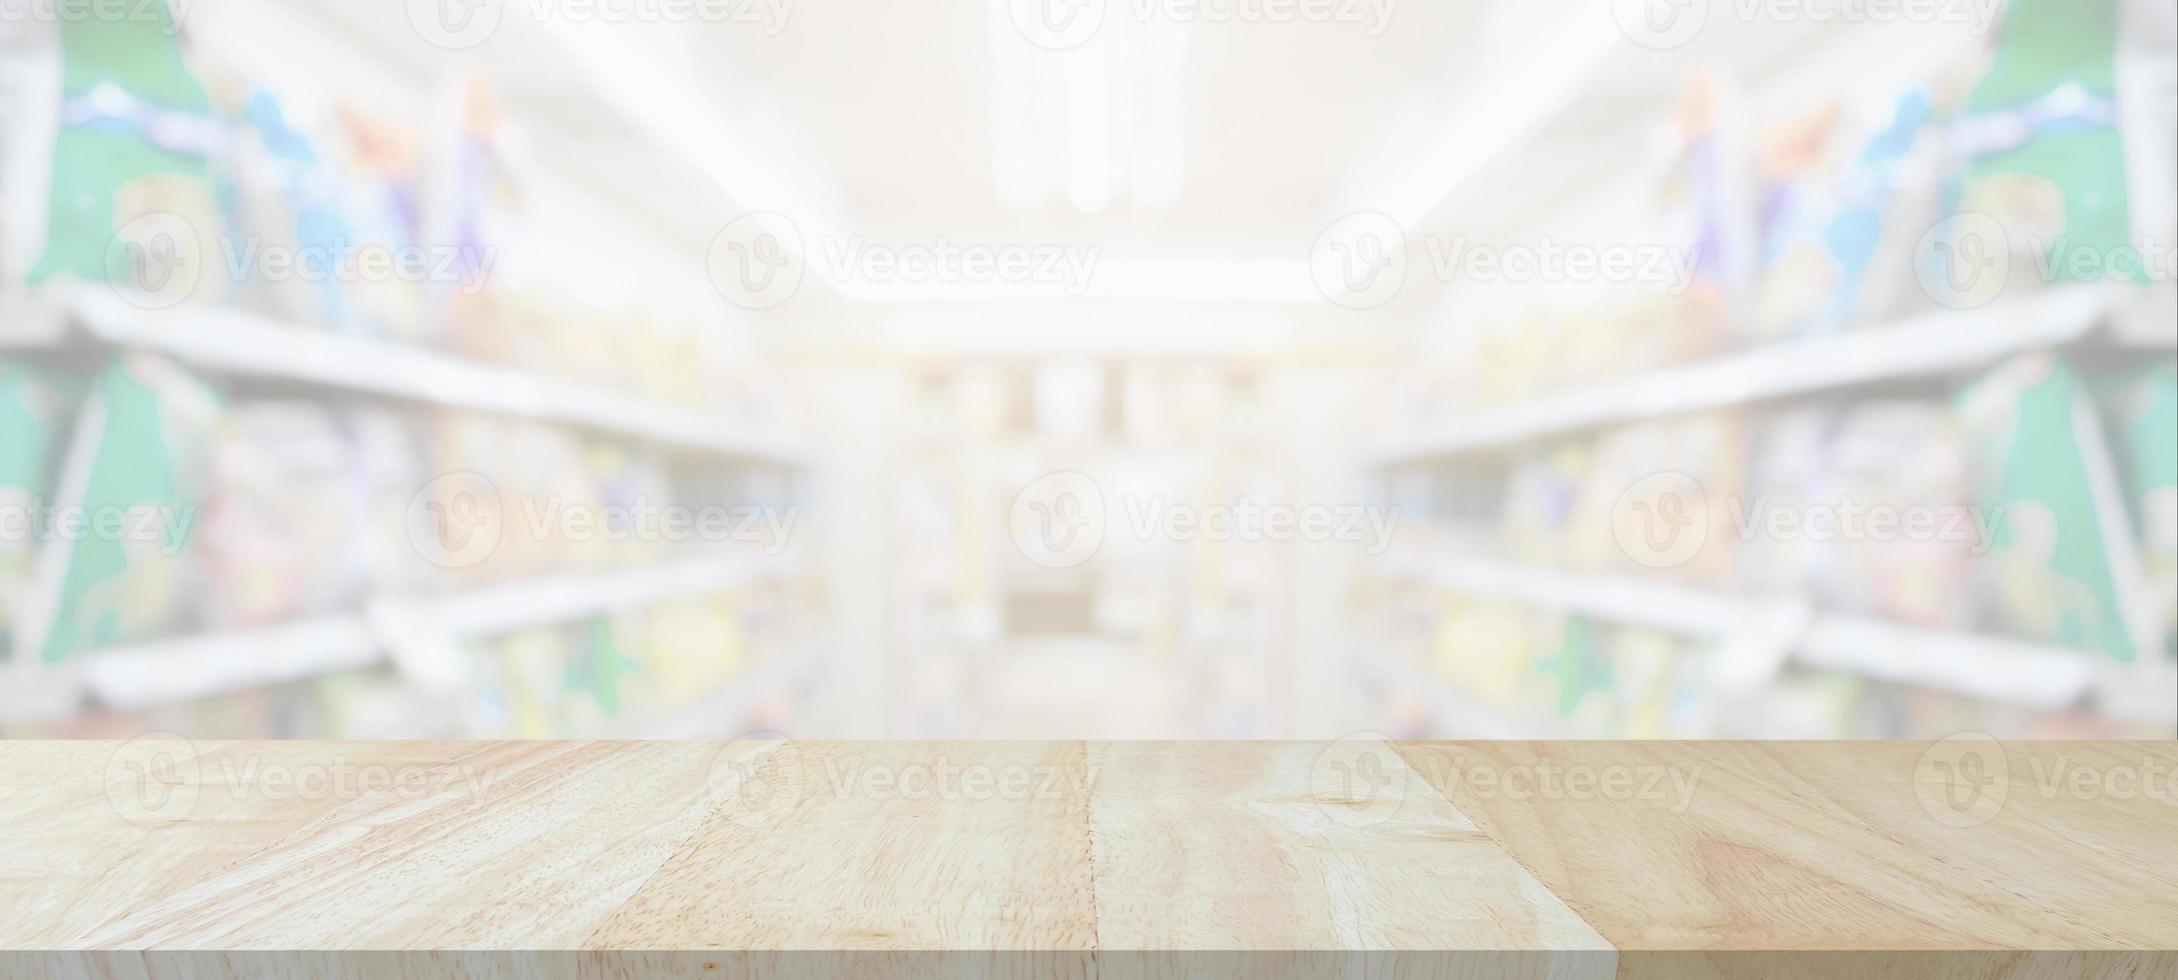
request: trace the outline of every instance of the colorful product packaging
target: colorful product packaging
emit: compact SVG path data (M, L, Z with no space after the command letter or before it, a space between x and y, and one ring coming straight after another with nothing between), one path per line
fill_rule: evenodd
M1965 160L1955 214L1988 216L2001 230L2001 242L1938 242L1961 255L1928 254L1921 259L1952 271L1961 262L2006 261L2006 288L2042 283L2133 279L2145 282L2146 272L2136 261L2127 268L2123 257L2132 253L2125 139L2118 126L2114 64L2118 41L2119 0L2013 0L2007 5L1992 61L1967 100L1963 116L1952 125L1951 142ZM1980 248L2002 254L1975 255Z
M103 372L87 394L55 493L56 505L86 515L91 531L56 540L60 558L51 571L56 577L38 584L25 611L21 635L47 662L62 660L82 650L166 636L185 620L193 589L201 584L186 548L205 504L206 471L222 407L220 394L164 359L131 353Z
M1967 436L1979 504L1992 514L1990 550L1978 561L1985 594L2001 628L2028 638L2099 651L2128 662L2139 653L2120 607L2110 540L2123 516L2098 507L2098 498L2123 499L2117 488L2096 486L2106 476L2089 451L2103 440L2077 374L2052 356L2039 353L2019 356L1969 385L1956 399L1960 423Z
M212 114L205 88L191 69L164 3L145 7L149 17L71 19L62 24L62 102L54 145L44 252L29 277L33 284L61 278L113 284L152 305L219 301L225 297L224 251L230 236L227 204L213 177L213 164L229 141L228 128Z

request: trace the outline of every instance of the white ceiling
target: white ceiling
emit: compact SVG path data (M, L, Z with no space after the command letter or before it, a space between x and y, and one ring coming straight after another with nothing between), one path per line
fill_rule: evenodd
M1438 228L1500 227L1635 157L1690 72L1704 65L1759 77L1837 33L1826 28L1713 23L1692 45L1664 53L1634 45L1618 32L1606 0L1543 4L1407 1L1394 4L1390 29L1373 36L1364 24L1187 23L1183 85L1142 91L1144 97L1182 101L1184 178L1170 206L1143 207L1123 195L1096 213L1082 213L1057 192L1030 206L1007 203L996 188L994 114L1025 63L1060 71L1082 52L1037 49L1015 32L997 0L886 3L869 0L792 0L782 31L745 24L616 25L534 21L532 5L577 0L501 0L502 27L484 44L456 54L431 47L410 25L403 3L302 0L319 19L420 78L480 69L497 81L514 115L534 132L540 156L650 224L669 248L696 249L740 213L785 205L817 211L833 229L871 239L1094 242L1110 257L1299 261L1328 222L1355 209L1379 209ZM670 81L678 118L714 133L725 152L690 151L635 116L644 87L613 80L635 74L569 56L594 40L628 52L628 63ZM1110 0L1121 19L1136 0Z

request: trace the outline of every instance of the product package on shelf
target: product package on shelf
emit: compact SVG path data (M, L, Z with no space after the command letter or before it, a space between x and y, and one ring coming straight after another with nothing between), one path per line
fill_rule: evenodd
M275 623L359 606L365 570L358 535L369 527L353 521L356 485L349 457L350 445L332 408L313 403L276 401L237 403L223 416L215 443L208 500L194 548L200 570L210 583L203 595L203 625L221 630Z
M1821 530L1821 561L1814 591L1821 608L1872 615L1894 623L1964 631L1977 625L1982 610L1971 577L1977 555L1984 553L1993 512L1975 505L1964 438L1953 412L1935 402L1869 401L1846 410L1824 453L1822 484L1814 502L1842 523Z
M1574 542L1581 532L1573 526L1589 519L1575 509L1584 485L1594 476L1595 452L1593 444L1576 440L1543 448L1515 463L1503 491L1504 503L1498 526L1502 543L1510 560L1543 568L1578 563L1586 554Z
M1743 538L1737 518L1749 507L1747 447L1743 415L1722 411L1630 424L1599 438L1595 465L1570 524L1571 563L1578 568L1671 578L1707 584L1723 583L1735 568Z
M661 509L669 505L685 507L688 503L674 497L674 486L663 464L654 455L623 446L593 441L584 446L584 471L595 484L600 505L598 530L589 543L587 565L633 566L654 564L669 557L675 542L664 540L668 531L660 522Z
M54 535L59 558L50 568L51 579L39 581L26 605L20 635L45 661L59 661L83 650L167 635L183 622L203 581L188 547L202 513L212 452L223 408L220 395L170 362L150 355L130 354L103 371L85 396L54 496L56 505L81 514L90 522L89 533Z
M503 302L523 256L506 254L509 247L522 241L524 194L520 178L524 142L503 115L496 95L486 79L472 76L439 97L428 155L429 164L423 199L424 238L432 247L449 252L459 264L453 281L433 283L447 322L447 345L464 355L499 363L519 363L534 354L523 347L532 341L530 326L519 321L516 309Z
M2083 384L2069 367L2052 356L2040 353L2016 357L1965 388L1957 398L1958 413L1969 440L1977 500L1993 514L1991 548L1978 564L1989 606L2005 629L2027 638L2075 646L2129 661L2139 654L2121 609L2111 547L2112 521L2124 518L2098 505L2098 496L2122 500L2119 487L2097 487L2102 464L2090 456L2088 447L2102 442Z
M54 490L56 454L66 438L81 385L79 379L12 360L0 359L0 661L14 654L18 610L27 599L40 550L51 525L42 505L51 500Z
M344 498L351 510L346 521L352 528L365 587L375 595L403 596L428 594L437 584L438 567L430 560L441 553L460 554L460 547L447 538L439 538L437 548L419 548L411 535L454 534L452 526L411 526L412 521L424 521L444 513L450 493L424 500L433 476L426 474L424 450L426 420L412 413L372 406L358 406L343 411L351 485ZM434 504L443 509L431 512L426 505Z
M1665 239L1689 250L1693 276L1679 302L1688 328L1679 342L1685 349L1671 352L1670 359L1678 362L1713 351L1726 343L1734 314L1743 308L1752 293L1759 254L1755 223L1755 190L1745 121L1732 85L1706 74L1693 77L1681 98L1674 120L1663 136L1669 154L1658 200Z
M61 279L113 284L146 305L222 301L227 294L223 243L232 238L228 195L214 179L213 163L228 143L228 127L214 116L205 89L190 66L166 5L150 4L139 18L67 18L61 26L63 77L58 131L54 141L44 249L30 276L32 284Z
M421 305L420 285L402 264L415 262L414 238L371 189L367 175L350 169L316 134L337 128L300 120L275 92L234 82L235 149L233 163L241 223L248 236L235 258L256 261L249 282L237 284L236 290L273 317L317 329L329 329L377 337L414 336Z
M1907 307L1915 247L1940 214L1940 194L1948 159L1933 88L1916 86L1899 95L1876 125L1853 126L1853 115L1835 105L1771 134L1763 155L1765 179L1762 224L1764 256L1760 289L1749 313L1755 339L1766 341L1825 332L1891 318ZM1840 164L1829 159L1857 143L1857 155Z
M750 600L746 594L726 594L672 601L558 626L534 629L485 642L472 651L480 667L468 690L467 723L473 736L527 738L608 737L635 734L713 697L748 669L748 635L741 609ZM731 726L738 719L720 719L721 726Z
M2103 397L2107 419L2124 471L2124 486L2133 525L2137 530L2149 601L2156 604L2166 658L2172 656L2171 646L2178 643L2178 368L2165 364L2133 369L2111 380Z
M2002 282L2007 289L2042 283L2147 278L2131 238L2125 142L2114 101L2119 0L2012 0L2007 4L1992 60L1972 92L1950 138L1966 159L1954 211L1964 218L1993 220L1998 242L1939 241L1940 251L1921 258L1940 272L1923 280L1947 283L1971 303L1988 288L1974 275L1961 276L1961 264L1998 260L2010 263ZM1998 249L2000 255L1981 256L1984 248Z
M1749 479L1754 499L1743 510L1748 527L1762 528L1772 512L1803 516L1825 501L1829 447L1842 410L1825 402L1787 407L1764 415L1753 424L1753 454ZM1769 596L1809 595L1815 590L1817 581L1831 574L1831 557L1820 542L1804 534L1757 533L1746 535L1734 578L1749 594Z
M460 412L439 412L429 425L424 484L418 490L428 498L412 513L436 525L419 533L440 535L449 552L441 570L445 588L459 589L570 570L586 556L570 532L569 517L578 522L599 513L596 487L585 476L580 438L571 433L549 425Z
M359 241L417 248L422 247L422 164L418 138L412 133L377 118L353 104L344 102L336 109L337 123L333 130L345 178L342 210ZM421 344L438 343L443 318L433 300L417 283L394 280L362 284L350 298L364 318L398 338Z

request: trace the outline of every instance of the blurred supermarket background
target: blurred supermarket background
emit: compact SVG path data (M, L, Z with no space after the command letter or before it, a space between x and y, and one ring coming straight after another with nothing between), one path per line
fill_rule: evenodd
M700 0L0 0L0 733L13 737L430 737L1287 738L1374 731L1407 737L2171 737L2178 722L2178 304L2178 11L2166 0L1327 2Z

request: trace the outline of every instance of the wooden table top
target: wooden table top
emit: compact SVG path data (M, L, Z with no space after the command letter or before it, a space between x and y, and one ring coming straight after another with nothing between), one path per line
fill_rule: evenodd
M1358 736L1334 742L588 743L26 742L0 743L0 951L0 976L1158 976L1907 977L2178 977L2178 743L2000 743L1971 735L1936 743L1398 743Z

